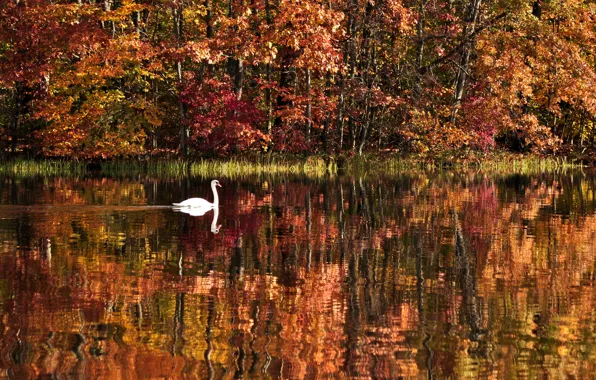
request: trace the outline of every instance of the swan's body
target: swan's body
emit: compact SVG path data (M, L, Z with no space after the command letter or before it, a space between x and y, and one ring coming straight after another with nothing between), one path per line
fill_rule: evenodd
M214 204L202 198L191 198L179 203L174 203L172 204L176 207L187 208L201 208L210 209L214 207Z
M195 210L197 215L201 215L211 209L219 207L219 201L218 194L216 188L217 186L221 187L217 179L211 182L211 186L213 193L214 199L213 204L205 199L201 198L191 198L183 201L179 203L173 203L174 206L178 208L183 208L204 209L205 211L201 214L199 212L199 210Z
M191 216L202 216L213 209L214 208L209 208L189 207L174 207L174 211L176 211L187 214Z

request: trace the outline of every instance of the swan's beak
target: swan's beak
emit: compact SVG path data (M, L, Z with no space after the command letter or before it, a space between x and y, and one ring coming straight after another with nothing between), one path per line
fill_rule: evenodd
M218 187L223 187L218 183L215 185Z

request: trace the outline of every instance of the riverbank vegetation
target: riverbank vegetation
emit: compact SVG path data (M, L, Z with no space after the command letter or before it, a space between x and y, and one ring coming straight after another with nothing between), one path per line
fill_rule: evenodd
M243 178L261 175L294 175L311 178L343 175L360 178L370 176L393 177L405 174L442 172L440 171L467 172L472 171L495 175L508 174L532 174L566 172L576 170L581 170L585 167L576 162L562 158L541 158L536 156L505 154L497 154L470 160L445 159L441 160L422 160L416 157L386 157L375 155L344 157L340 159L318 156L260 155L247 155L224 159L194 160L113 160L95 163L44 159L40 160L17 159L0 161L0 176L23 177L48 177L61 176L65 177L102 176L121 178L144 178L175 179L196 177L201 178Z
M452 151L482 151L502 150L573 156L590 162L595 144L596 96L595 49L596 9L592 1L527 1L361 0L260 0L256 1L126 0L11 0L0 3L0 153L4 156L51 157L85 160L136 158L198 158L231 156L245 152L343 155L390 152L436 157Z

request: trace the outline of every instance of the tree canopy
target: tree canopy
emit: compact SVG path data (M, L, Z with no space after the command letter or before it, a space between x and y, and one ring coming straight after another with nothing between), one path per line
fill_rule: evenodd
M592 149L595 145L596 100L596 4L589 0L516 1L402 0L9 0L0 3L0 148L3 155L19 153L82 159L104 159L150 155L226 155L248 151L271 151L321 153L361 153L367 151L393 151L431 154L460 149L488 150L498 146L513 150L549 153L570 149Z

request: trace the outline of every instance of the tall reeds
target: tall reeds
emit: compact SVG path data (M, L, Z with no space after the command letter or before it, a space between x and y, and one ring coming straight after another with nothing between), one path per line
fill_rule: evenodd
M160 160L150 161L128 160L117 160L101 163L101 174L113 177L138 177L169 178L184 178L188 175L190 164L188 161L178 160Z
M289 159L281 157L270 157L265 156L257 158L234 158L226 161L212 160L201 160L190 165L190 175L200 177L225 177L232 178L259 175L265 174L269 175L284 174L290 174L303 175L309 177L321 177L330 172L324 160L320 158L311 158L304 160Z
M544 158L532 156L521 156L504 154L481 159L471 159L459 161L419 159L415 157L384 156L357 156L336 158L313 156L305 158L293 156L273 155L244 156L225 159L201 159L197 161L169 160L144 161L140 160L118 160L90 165L83 162L60 160L31 160L19 159L7 161L0 161L0 175L20 177L51 176L75 177L90 174L122 178L141 177L172 179L190 177L213 178L238 178L265 175L293 175L312 178L319 178L330 175L373 176L383 176L388 177L414 173L429 173L439 171L476 171L494 175L521 174L535 174L549 172L559 172L578 169L581 165L564 158Z
M479 171L487 172L497 174L509 174L513 173L527 175L534 174L560 172L566 172L583 168L582 164L573 161L564 157L547 157L525 156L521 157L517 156L503 156L490 160L480 161L476 166Z
M0 175L18 177L34 177L39 176L46 177L53 176L76 177L84 175L87 171L87 164L83 162L60 160L38 160L17 159L13 160L5 161L0 161Z

